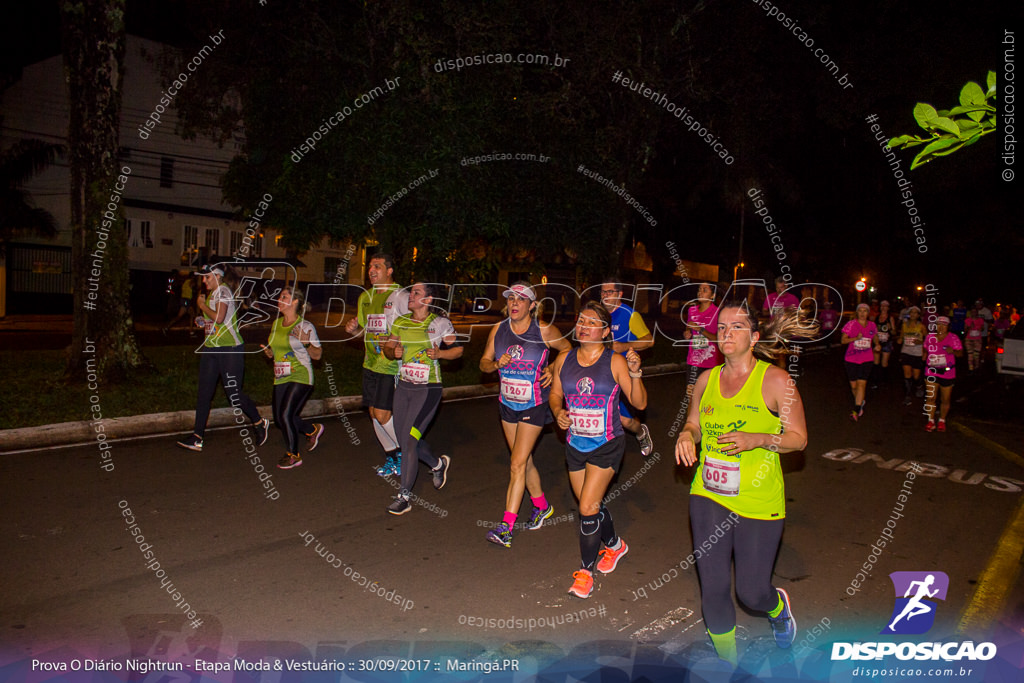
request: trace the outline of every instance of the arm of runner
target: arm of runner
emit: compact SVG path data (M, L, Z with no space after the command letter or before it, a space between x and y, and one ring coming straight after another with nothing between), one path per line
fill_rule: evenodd
M623 353L630 349L639 352L654 346L654 339L652 334L646 326L640 314L634 311L630 317L629 322L629 330L636 339L628 342L613 342L612 346L615 353Z
M556 350L561 354L568 352L571 348L571 344L568 339L567 334L563 333L555 326L549 323L540 323L539 326L544 340L548 347Z
M561 356L572 348L571 344L563 333L558 328L551 324L541 323L540 328L542 333L542 337L549 348L555 349ZM540 378L541 387L546 388L551 385L553 378L551 367L549 363L542 371Z
M442 338L441 342L447 347L442 349L440 346L431 348L427 350L427 356L432 359L449 360L453 360L459 358L463 355L464 349L462 345L457 343L457 340L453 330L451 334Z
M382 352L384 356L391 360L401 359L404 353L404 347L401 345L399 336L391 335L388 340L382 348Z
M625 357L617 354L612 357L611 366L613 377L622 389L625 396L631 405L642 411L647 405L647 392L640 375L641 360L635 350L630 349Z
M553 367L552 372L554 378L549 396L549 406L557 424L563 430L567 430L571 425L571 421L564 405L564 398L563 391L560 379L560 372L566 355L560 354L556 360Z
M708 382L710 371L701 374L694 386L689 409L686 421L677 439L675 450L677 464L691 466L697 462L696 444L701 440L701 430L699 424L699 406Z
M507 363L506 357L509 354L503 354L502 359L504 363L495 360L494 355L494 340L498 329L498 325L494 325L490 332L481 358L479 364L480 371L487 374L493 373Z
M300 342L304 344L309 355L312 360L319 360L322 356L322 349L320 341L312 324L306 323L299 337Z

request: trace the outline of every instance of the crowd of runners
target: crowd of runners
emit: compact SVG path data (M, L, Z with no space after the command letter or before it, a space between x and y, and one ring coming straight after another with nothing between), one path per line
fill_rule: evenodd
M770 582L786 514L780 454L806 449L807 435L802 398L780 360L795 352L791 342L818 339L827 350L836 342L846 346L844 361L852 395L851 420L863 420L868 388L891 381L893 354L900 366L906 404L923 396L930 430L944 431L957 360L966 347L970 373L980 367L986 342L1003 334L1014 321L1015 310L989 311L979 300L971 310L958 304L926 321L919 306L906 305L897 313L887 301L858 304L847 322L831 302L799 301L780 277L760 308L743 298L716 303L716 285L702 282L683 312L687 370L683 395L685 421L674 446L677 464L696 468L690 490L689 515L695 545L725 529L725 535L697 560L704 620L712 643L721 658L736 663L734 590L741 603L766 615L778 646L789 648L797 631L787 593ZM592 595L595 573L610 574L629 550L604 502L609 485L622 463L629 435L645 458L653 452L653 442L644 418L647 396L639 354L654 344L652 332L623 295L628 285L611 276L600 284L599 297L583 304L568 335L541 319L539 294L532 283L518 280L504 289L505 317L491 328L478 366L483 373L499 375L498 415L509 454L509 481L499 520L484 538L507 549L520 529L539 530L554 514L532 456L543 431L552 424L564 433L569 484L578 503L580 563L568 592L582 599ZM363 338L362 395L383 453L377 475L401 478L386 513L402 516L411 510L421 460L429 469L434 489L447 484L453 458L435 452L424 438L442 402L442 362L462 357L464 349L450 320L432 303L442 294L425 281L402 287L394 281L394 262L388 254L372 255L367 270L371 288L359 296L356 313L344 329ZM267 442L269 423L242 389L244 365L232 269L208 265L201 270L204 292L197 295L197 326L204 330L194 431L178 445L201 452L210 405L219 380L232 403L251 421L244 435L254 448ZM325 430L322 424L304 420L300 413L314 386L314 365L323 352L315 327L305 319L306 305L294 282L280 291L277 316L263 351L274 362L273 416L287 449L277 466L286 469L302 466L301 444L312 452ZM517 523L527 492L530 500L526 521Z

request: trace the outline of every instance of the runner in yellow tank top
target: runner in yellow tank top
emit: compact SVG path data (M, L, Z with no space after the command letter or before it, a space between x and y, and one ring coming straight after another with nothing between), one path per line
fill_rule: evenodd
M787 592L770 583L784 525L785 501L779 454L805 449L808 440L802 401L792 378L769 361L788 353L786 342L794 338L813 338L818 323L801 319L798 308L779 312L767 322L763 341L756 314L744 299L723 303L719 312L717 341L726 363L698 377L689 414L676 445L676 463L691 466L700 462L692 485L689 506L705 625L719 657L736 665L736 614L733 600L732 571L735 556L736 595L749 609L767 613L778 647L790 648L797 632ZM697 442L703 445L698 459Z

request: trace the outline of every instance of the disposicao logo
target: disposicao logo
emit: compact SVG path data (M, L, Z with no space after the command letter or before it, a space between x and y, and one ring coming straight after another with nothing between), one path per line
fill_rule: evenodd
M949 582L948 575L940 571L902 571L889 574L895 591L894 607L887 626L879 633L886 635L913 635L927 633L934 625L938 602L946 599ZM976 644L972 641L958 642L833 642L831 661L850 660L879 660L894 655L898 660L936 661L986 661L995 657L997 649L994 643L986 642Z
M892 572L890 576L895 592L895 604L889 623L880 633L885 634L924 634L933 627L937 607L937 600L945 601L949 583L948 575L939 571L920 572L908 571Z

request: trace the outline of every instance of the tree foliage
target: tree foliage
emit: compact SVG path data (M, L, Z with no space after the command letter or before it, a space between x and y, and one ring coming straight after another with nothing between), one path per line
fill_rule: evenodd
M915 157L911 165L912 170L937 158L949 155L963 147L972 145L982 137L996 131L996 109L990 102L996 99L996 72L989 71L987 77L987 90L983 90L977 83L970 81L964 85L959 96L959 105L949 110L937 110L930 104L920 102L914 107L913 115L919 126L929 133L928 137L903 135L892 138L889 142L889 147L906 149L925 144L924 148Z
M415 247L415 276L431 279L487 273L499 262L566 264L595 275L612 267L644 219L616 194L575 170L581 164L607 177L645 203L653 194L646 184L660 134L679 124L657 104L612 82L615 70L679 99L704 97L688 33L692 18L704 10L704 2L685 10L668 1L619 5L571 1L550 4L498 2L472 6L448 0L427 6L407 0L385 3L270 3L258 13L200 6L210 33L225 28L226 41L177 99L183 133L227 139L244 131L244 149L223 180L227 200L248 209L266 192L275 197L267 222L283 231L284 246L302 252L325 236L336 241L379 242L409 268ZM483 64L447 69L447 60L493 55L548 55L549 64ZM544 155L550 161L492 161L465 165L462 160L495 153ZM359 108L353 102L380 85L386 91ZM299 154L299 145L319 131L314 150ZM408 188L371 226L369 217ZM408 184L433 170L438 174L411 190ZM180 68L171 60L165 72L168 78ZM556 56L571 62L555 67Z

